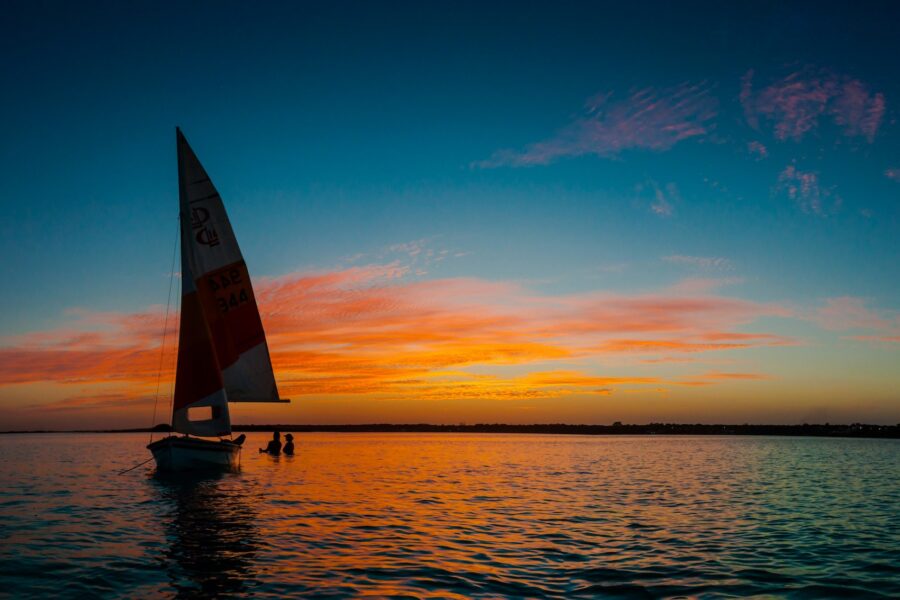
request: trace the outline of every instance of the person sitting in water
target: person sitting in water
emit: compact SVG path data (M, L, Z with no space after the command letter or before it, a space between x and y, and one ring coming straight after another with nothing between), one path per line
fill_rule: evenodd
M283 448L283 454L292 456L294 453L294 447L293 438L292 434L289 433L285 435L286 442Z
M273 455L280 455L282 445L280 439L280 433L276 430L273 434L273 439L270 441L265 449L259 449L259 453L267 453Z

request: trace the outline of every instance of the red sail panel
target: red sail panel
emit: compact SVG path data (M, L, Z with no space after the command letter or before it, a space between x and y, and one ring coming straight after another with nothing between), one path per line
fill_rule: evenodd
M265 336L246 265L242 261L209 273L197 279L196 283L204 314L206 315L220 367L224 370L236 363L242 354L265 342Z
M194 290L182 297L181 319L173 409L177 410L187 407L223 389L223 383L209 331L204 319L198 294Z
M193 277L189 265L182 256L182 281L183 289L180 325L172 424L176 432L201 436L222 436L231 434L230 418L221 370L218 363L212 338L199 295L194 287Z

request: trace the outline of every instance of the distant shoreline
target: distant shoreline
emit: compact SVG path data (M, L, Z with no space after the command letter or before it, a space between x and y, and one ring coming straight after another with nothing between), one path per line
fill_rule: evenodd
M528 425L490 424L459 425L403 424L319 425L288 424L233 425L234 432L256 432L277 430L285 432L388 433L472 433L598 435L715 435L833 437L872 438L900 438L900 425L881 425L861 424L839 425L827 424L777 425L679 424L656 423L637 425L616 423L612 425L536 424ZM145 433L166 431L166 425L153 428L79 430L50 430L0 431L0 434L52 433Z

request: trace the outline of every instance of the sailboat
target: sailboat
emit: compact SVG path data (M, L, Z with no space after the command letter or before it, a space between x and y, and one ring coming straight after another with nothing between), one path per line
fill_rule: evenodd
M180 129L176 128L179 185L182 300L171 427L175 433L147 445L160 471L174 471L204 468L234 470L239 466L242 437L232 441L229 402L290 402L279 397L265 335L248 272L220 196Z

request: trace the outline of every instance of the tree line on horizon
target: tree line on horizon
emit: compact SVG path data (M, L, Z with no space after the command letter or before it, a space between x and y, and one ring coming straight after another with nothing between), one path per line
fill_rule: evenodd
M324 432L367 433L383 432L406 433L515 433L589 435L751 435L886 438L900 438L900 425L881 425L857 423L849 424L804 424L781 425L747 424L700 424L668 423L626 424L616 422L610 425L593 425L556 423L523 425L495 423L463 424L393 424L389 423L312 425L308 424L253 424L232 426L235 432ZM80 430L75 432L108 433L141 432L169 432L172 428L167 424L160 424L152 428L92 430ZM0 433L52 433L61 431L33 430L29 431L5 431Z

